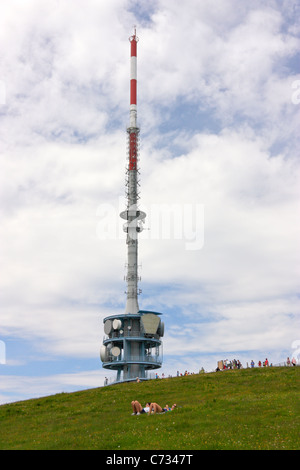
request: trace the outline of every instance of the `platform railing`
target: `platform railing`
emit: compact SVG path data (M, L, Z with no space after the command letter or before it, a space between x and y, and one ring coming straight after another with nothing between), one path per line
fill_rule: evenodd
M109 355L106 360L105 362L108 363L108 362L113 363L119 362L132 363L140 362L152 364L157 364L162 362L162 356L160 355L151 355L135 356L131 356L130 354L130 358L126 359L122 353L121 355L117 356Z

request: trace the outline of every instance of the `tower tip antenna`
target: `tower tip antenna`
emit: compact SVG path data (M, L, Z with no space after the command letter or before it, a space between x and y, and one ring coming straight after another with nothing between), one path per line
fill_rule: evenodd
M138 42L138 37L136 35L136 25L133 25L133 31L134 29L133 34L134 35L130 36L129 41L132 42L133 40L137 42Z

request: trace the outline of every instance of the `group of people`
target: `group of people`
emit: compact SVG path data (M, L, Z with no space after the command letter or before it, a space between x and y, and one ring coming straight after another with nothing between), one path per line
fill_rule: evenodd
M258 361L258 367L264 366L262 367L268 367L269 365L272 366L272 362L270 365L268 360L266 357L265 361L261 362L262 361ZM255 364L253 360L251 360L251 364L250 362L251 368L254 368Z
M291 361L289 357L287 357L287 361L286 362L287 366L296 366L297 362L294 356Z
M227 359L224 360L218 362L218 367L217 365L216 371L230 369L241 369L242 367L241 361L234 359L230 361Z
M186 370L185 371L184 373L180 373L177 369L177 377L182 376L194 375L194 372L190 372Z
M162 407L156 403L155 402L151 403L150 402L146 403L145 407L141 407L143 406L136 400L135 400L131 402L132 410L132 415L138 415L146 413L151 414L160 413L164 413L169 411L173 411L176 407L178 405L174 404L170 407L167 405L164 406L166 407Z
M224 359L226 360L220 361L218 363L218 367L217 365L216 371L229 369L240 369L243 367L240 361L235 359L231 360L233 361L228 361L228 359ZM260 360L256 363L258 367L266 367L273 366L273 364L269 362L268 358L265 358L264 362ZM297 362L295 358L293 357L291 361L289 357L288 357L286 361L286 365L289 366L296 366ZM255 367L255 362L251 360L250 365L251 369ZM249 366L247 361L246 365L247 369Z
M179 370L178 369L176 375L177 377L181 376L185 376L192 375L196 374L194 372L190 372L186 370L185 370L184 374L183 372L179 372ZM157 372L155 375L156 380L157 379L161 378L160 377ZM161 376L162 379L166 377L164 373L162 373ZM170 374L169 373L168 378L172 378L172 375ZM198 373L202 372L202 369L201 371ZM202 367L203 370L204 373L204 370Z
M297 362L294 356L291 361L289 357L288 356L285 364L288 366L296 366L297 364ZM268 359L266 357L265 361L261 362L262 361L258 361L258 367L265 367L272 366L272 363L269 363ZM251 363L251 367L254 367L255 365L254 361L252 359Z

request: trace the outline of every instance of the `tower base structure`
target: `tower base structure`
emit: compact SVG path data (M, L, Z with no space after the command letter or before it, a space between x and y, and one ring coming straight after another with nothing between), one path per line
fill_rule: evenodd
M163 355L161 338L164 333L164 324L161 320L160 313L149 311L139 310L137 314L112 315L103 319L105 336L100 351L100 357L104 368L116 371L117 373L114 383L139 380L146 380L150 378L149 371L161 368Z

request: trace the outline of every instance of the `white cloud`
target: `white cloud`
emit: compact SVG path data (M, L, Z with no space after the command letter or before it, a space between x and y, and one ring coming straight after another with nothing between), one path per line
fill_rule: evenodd
M193 148L190 153L156 166L144 183L143 200L149 203L163 201L171 206L175 202L179 205L189 203L194 207L200 201L204 206L204 247L198 251L186 251L184 240L151 240L151 231L149 239L141 241L140 248L143 264L143 278L145 283L146 301L153 307L157 301L162 312L165 304L168 309L167 321L170 331L165 341L169 346L174 343L174 348L168 349L169 353L178 354L183 350L207 352L233 350L271 349L290 348L295 336L295 326L298 322L299 310L297 297L299 273L299 255L298 244L300 228L296 218L299 208L299 165L294 159L287 159L280 155L272 158L267 150L265 141L252 135L225 130L221 135L199 135L195 137ZM153 291L147 297L147 284L162 285L166 288L155 298ZM178 339L179 332L171 326L179 321L180 312L184 314L180 321L182 336Z
M59 374L46 377L12 376L0 376L1 389L2 395L0 395L0 403L3 404L26 399L45 397L51 395L58 393L75 391L88 388L94 388L103 386L104 382L104 373L98 370L94 370L68 374ZM14 394L10 394L12 390Z
M189 203L194 206L198 203L204 204L204 249L192 254L179 249L178 243L162 244L167 256L169 250L179 250L168 258L168 263L160 252L157 257L161 259L161 269L157 270L161 280L165 275L170 279L184 277L192 280L213 275L215 280L229 279L235 266L248 275L255 275L257 269L266 269L273 279L277 269L279 277L287 261L290 272L291 283L296 272L290 269L297 252L297 242L299 234L299 227L295 220L299 197L298 183L299 171L296 161L284 159L281 155L271 158L264 148L264 143L261 139L249 138L242 133L226 131L221 135L200 135L196 137L194 147L189 154L162 163L154 168L147 179L143 178L143 199L146 208L147 204L172 203ZM182 261L181 267L187 263L184 273L174 267ZM156 267L149 259L148 263L155 278ZM151 250L151 231L150 240L146 242ZM153 193L153 186L158 190ZM257 284L261 285L261 279Z
M284 106L290 105L290 90L282 69L284 62L299 50L299 38L285 28L286 19L282 10L278 9L275 2L265 5L260 2L252 2L250 8L238 2L216 2L213 15L210 5L203 2L190 1L188 5L178 1L166 1L152 18L153 26L143 33L141 84L142 95L151 99L156 104L171 105L181 96L207 110L213 110L218 118L225 123L232 123L237 115L264 122L265 126L279 118ZM163 122L166 114L161 114L159 121ZM153 125L153 115L147 123ZM277 85L275 93L274 80Z

